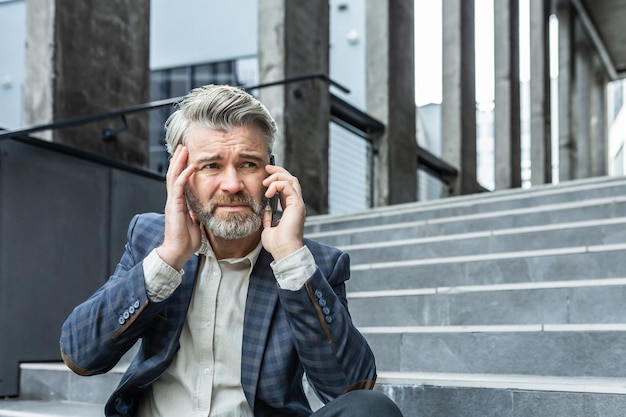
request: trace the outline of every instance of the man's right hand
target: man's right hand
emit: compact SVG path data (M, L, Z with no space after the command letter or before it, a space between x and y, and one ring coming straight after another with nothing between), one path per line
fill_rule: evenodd
M195 171L194 165L187 165L188 157L188 150L186 146L179 145L172 156L166 176L166 182L167 198L165 208L165 223L164 240L161 246L157 248L157 252L161 259L175 269L180 270L193 254L199 250L201 243L201 234L200 223L188 208L185 196L185 186Z

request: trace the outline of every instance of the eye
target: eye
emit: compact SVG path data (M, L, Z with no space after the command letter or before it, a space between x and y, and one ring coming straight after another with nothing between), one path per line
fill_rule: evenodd
M201 165L198 169L197 167L197 171L208 171L217 169L219 167L217 163L208 163Z
M242 165L243 168L256 168L257 166L258 165L254 162L248 161L249 162L244 162Z

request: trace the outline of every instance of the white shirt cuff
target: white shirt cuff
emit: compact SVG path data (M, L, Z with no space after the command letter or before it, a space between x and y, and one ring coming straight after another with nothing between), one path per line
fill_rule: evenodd
M154 248L147 257L143 260L144 282L147 295L150 300L154 302L161 302L168 298L178 287L182 281L184 270L178 271L162 260Z
M274 274L281 289L296 291L300 290L306 282L314 273L317 267L314 259L308 247L304 246L302 248L289 255L277 262L276 261L271 263Z

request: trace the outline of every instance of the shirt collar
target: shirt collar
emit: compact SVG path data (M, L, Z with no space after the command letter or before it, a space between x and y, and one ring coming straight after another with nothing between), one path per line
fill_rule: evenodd
M198 255L204 255L208 258L215 258L215 256L205 231L204 227L201 227L201 246L195 254ZM242 258L238 258L238 260L244 259L248 259L250 262L251 268L255 265L262 248L262 243L263 242L259 241L258 245L248 254Z

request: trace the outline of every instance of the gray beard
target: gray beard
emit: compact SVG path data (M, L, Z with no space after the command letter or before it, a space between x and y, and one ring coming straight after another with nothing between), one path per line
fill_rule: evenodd
M189 208L196 216L206 229L215 236L228 240L234 240L243 238L257 232L261 229L264 209L266 204L256 202L251 196L240 193L234 194L229 197L215 198L211 200L207 206L203 206L197 196L186 187L185 194ZM242 213L228 213L225 218L216 216L215 213L216 206L222 203L242 203L248 205L252 210L252 214Z

